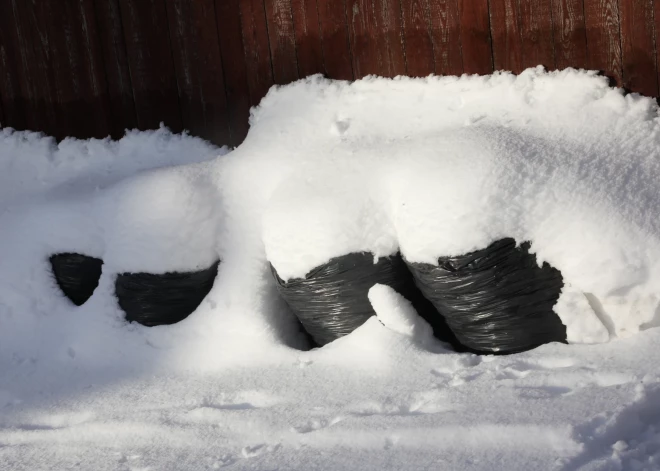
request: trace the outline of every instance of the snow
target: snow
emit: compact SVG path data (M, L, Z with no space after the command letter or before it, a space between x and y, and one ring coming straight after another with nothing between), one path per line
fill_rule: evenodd
M273 89L253 112L247 141L232 151L165 130L129 133L121 141L68 139L60 143L34 133L0 130L0 470L65 469L126 470L265 469L640 470L660 470L660 334L659 121L654 101L609 88L605 79L590 72L529 70L517 77L504 73L486 77L368 78L351 84L314 77ZM466 253L505 236L531 241L537 257L563 271L565 287L555 309L567 326L570 345L550 344L526 353L497 357L454 353L435 340L407 301L386 286L374 285L368 296L377 314L350 335L311 351L275 287L268 262L286 279L300 276L334 256L365 250L379 257L400 251L408 261L434 263L438 256ZM125 322L113 294L115 275L128 271L162 272L204 268L221 259L214 288L193 315L176 325L148 328ZM100 285L86 304L77 308L60 293L49 271L47 256L66 250L104 259Z

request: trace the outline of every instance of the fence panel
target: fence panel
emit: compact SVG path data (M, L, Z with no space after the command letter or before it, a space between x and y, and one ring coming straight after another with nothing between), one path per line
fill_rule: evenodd
M0 0L0 125L42 131L56 137L120 137L126 128L154 129L162 122L176 132L184 129L219 144L239 145L248 133L249 107L257 105L273 84L284 84L318 72L334 79L350 80L372 74L390 77L405 74L413 76L440 75L487 74L495 70L519 71L541 64L549 69L570 67L598 69L629 90L656 97L660 92L660 0L116 0Z

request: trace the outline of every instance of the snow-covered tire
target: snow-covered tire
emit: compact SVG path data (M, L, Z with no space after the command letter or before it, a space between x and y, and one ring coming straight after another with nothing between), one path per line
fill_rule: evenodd
M52 272L57 284L65 296L77 306L81 306L91 297L98 285L102 270L103 260L93 257L76 253L58 253L50 256L49 261L51 266Z
M173 272L161 274L143 273L122 273L117 276L115 284L115 291L119 306L126 313L126 320L139 323L145 326L153 326L174 324L183 320L196 310L213 286L220 261L205 269L191 272Z

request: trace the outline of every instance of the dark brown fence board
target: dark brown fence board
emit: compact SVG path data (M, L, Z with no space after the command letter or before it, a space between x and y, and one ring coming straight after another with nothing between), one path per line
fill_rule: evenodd
M185 0L169 0L167 4L170 34L176 72L183 126L194 134L216 142L230 142L230 133L221 54L218 39L214 0L199 0L192 2Z
M563 69L568 67L583 68L587 67L587 52L586 31L584 13L584 5L583 0L553 0L553 34L556 68Z
M348 5L349 34L353 59L353 66L356 78L360 78L371 74L389 77L405 74L405 56L402 43L402 31L401 10L399 0L349 0Z
M403 28L402 9L401 0L380 0L380 7L378 10L380 13L385 33L386 55L386 68L382 75L389 77L393 77L406 74L406 58L405 41Z
M295 31L295 37L299 77L304 77L319 73L325 73L323 53L317 3L317 0L291 0L291 4Z
M249 127L248 123L250 106L250 96L245 59L245 52L243 44L241 19L239 7L239 0L215 0L217 28L222 57L225 87L231 134L231 141L225 144L236 146L241 143L247 134Z
M119 0L126 42L138 124L141 129L155 129L162 122L176 132L183 130L175 71L172 57L166 8L163 0Z
M90 0L0 0L0 119L3 125L43 131L60 138L70 135L84 137L121 136L125 128L153 129L163 122L176 132L185 128L217 143L238 145L248 132L249 106L256 106L274 83L284 83L319 72L336 79L351 79L369 74L386 76L471 73L488 74L495 68L517 72L540 63L549 69L571 67L601 70L631 90L648 95L660 94L660 0Z
M402 28L400 4L398 0L350 0L348 6L349 34L353 56L353 65L356 79L372 74L389 77L405 74L405 56L402 43Z
M34 3L32 9L36 17L43 49L49 57L59 59L49 61L55 93L57 111L59 118L61 135L80 137L107 137L110 133L110 121L106 79L97 27L94 5L92 0L81 0L77 2L62 2L55 0L42 0Z
M12 17L7 19L9 24L6 30L9 34L19 57L17 73L21 95L26 101L26 121L29 129L41 131L45 131L54 136L60 138L64 137L54 89L54 82L49 65L49 60L62 60L58 58L50 58L47 54L47 44L43 44L42 38L37 27L37 20L32 2L21 0L10 0Z
M30 105L21 93L18 71L20 54L12 40L11 33L15 26L13 22L13 15L10 2L0 2L0 103L2 103L2 116L0 120L1 126L25 130L28 126L25 114Z
M382 75L383 59L381 55L381 49L383 38L378 36L379 32L379 27L373 7L373 0L348 0L347 5L350 44L352 53L353 67L355 78L361 78L371 74L378 75Z
M546 69L551 70L555 68L555 59L553 37L552 8L551 0L519 0L520 4L521 31L523 50L523 68L534 67L542 64Z
M619 0L619 7L621 29L622 51L623 84L627 89L650 96L658 95L658 74L656 60L654 30L654 0Z
M470 74L490 74L493 70L492 53L490 32L489 17L488 0L458 0L461 30L461 38L464 72Z
M326 72L329 78L346 80L350 80L354 78L346 8L346 0L317 0L319 19L321 31L323 54Z
M299 79L296 51L295 30L293 20L291 0L265 0L266 14L273 70L274 82L277 84L286 84Z
M511 71L515 73L519 73L524 69L522 55L523 49L521 29L521 24L519 0L490 0L490 27L492 38L493 60L495 69Z
M239 2L246 66L252 106L257 105L274 83L268 33L266 19L264 0L243 0Z
M587 38L588 68L605 72L616 81L618 85L622 85L621 41L620 43L619 18L617 0L584 0L585 19Z
M458 2L463 0L429 0L429 16L431 27L431 35L433 47L435 74L440 75L459 75L464 72L462 50L462 41L461 22ZM490 49L488 53L490 56Z
M402 14L406 60L406 73L411 76L420 77L434 73L435 69L433 50L433 43L431 37L431 30L429 4L429 0L415 0L405 1L402 1Z
M137 127L137 120L134 100L121 16L118 0L96 0L95 4L98 29L106 78L110 117L110 127L111 135L115 138L121 137L126 129L132 129Z

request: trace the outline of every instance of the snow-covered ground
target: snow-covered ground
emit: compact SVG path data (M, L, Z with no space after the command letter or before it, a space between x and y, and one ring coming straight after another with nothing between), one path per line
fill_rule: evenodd
M370 78L350 84L315 77L273 90L253 112L247 141L230 153L192 137L171 135L167 130L129 134L119 142L67 140L59 144L36 134L0 131L0 470L195 470L199 469L266 470L660 470L660 208L660 122L654 101L609 88L605 80L589 72L529 70L520 75L389 80ZM568 327L569 345L551 344L523 354L495 357L453 353L429 337L427 327L387 287L375 286L369 296L378 314L349 336L310 351L285 304L278 297L268 260L283 278L298 277L332 257L362 250L385 256L400 250L409 261L433 262L440 256L461 254L506 236L530 241L537 257L561 270L566 284L555 310ZM204 268L222 259L214 288L195 313L179 324L149 328L126 323L113 294L115 274L130 271L161 272ZM75 307L58 290L47 263L50 253L81 252L105 260L99 286L86 305Z

